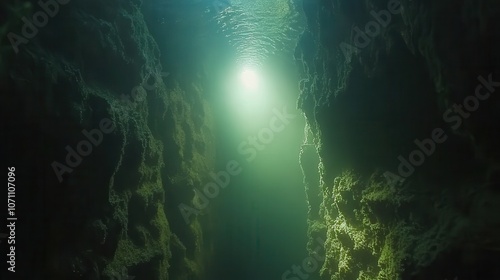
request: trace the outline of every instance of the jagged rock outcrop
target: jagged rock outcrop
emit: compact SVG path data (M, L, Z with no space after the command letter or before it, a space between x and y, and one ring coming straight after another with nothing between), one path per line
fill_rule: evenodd
M495 264L500 258L498 233L500 229L500 220L494 217L498 210L498 145L498 111L500 104L495 92L499 80L499 55L495 50L500 38L495 32L500 14L500 5L491 1L400 1L303 1L308 27L295 54L303 75L299 105L304 112L313 137L307 144L314 143L320 158L318 173L321 179L305 181L309 190L311 243L318 236L325 238L326 259L319 273L322 279L490 279L499 277L500 272ZM454 105L463 107L463 114Z
M3 132L14 137L4 139L5 158L12 159L24 183L18 190L20 225L18 229L19 255L18 274L26 279L34 279L35 275L47 279L127 279L126 275L140 279L199 279L203 273L203 238L201 220L194 216L190 224L186 224L178 208L179 203L190 204L194 195L193 188L205 180L214 164L214 152L211 111L206 100L200 75L187 76L188 72L196 73L200 67L191 63L180 71L181 61L166 60L151 30L157 22L146 22L144 16L147 12L141 1L53 1L52 12L47 23L37 29L36 35L11 47L12 33L24 37L23 16L32 22L34 13L46 11L35 1L8 1L0 5L9 17L1 33L1 77ZM185 28L176 28L180 33L189 29L193 38L202 31L188 28L202 24L193 16ZM163 36L169 37L174 22L163 23ZM176 52L182 50L178 42L169 42ZM169 53L180 59L182 55ZM202 8L192 11L204 12Z

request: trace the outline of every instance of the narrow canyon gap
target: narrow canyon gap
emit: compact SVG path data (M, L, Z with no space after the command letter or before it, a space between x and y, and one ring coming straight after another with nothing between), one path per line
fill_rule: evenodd
M4 0L0 5L0 96L1 130L0 155L4 176L0 238L1 279L176 280L445 280L500 280L500 100L500 3L487 0L144 0Z

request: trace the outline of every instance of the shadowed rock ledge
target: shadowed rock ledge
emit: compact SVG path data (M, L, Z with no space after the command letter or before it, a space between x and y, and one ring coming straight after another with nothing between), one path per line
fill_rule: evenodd
M5 127L5 133L20 136L15 140L6 137L3 145L5 157L12 160L27 187L18 189L19 235L18 274L28 279L125 279L129 276L138 279L200 279L204 269L202 221L195 217L187 225L178 210L179 203L190 204L194 196L193 187L201 185L213 167L214 158L211 111L204 95L201 75L193 75L202 67L185 63L182 70L164 58L150 29L159 22L146 22L143 14L149 14L141 1L75 1L59 6L60 10L29 42L20 44L16 54L7 38L7 32L21 33L23 23L19 18L28 17L41 9L35 1L8 1L0 5L8 16L2 35L1 65L2 117L9 120ZM193 28L201 22L193 16L189 30L194 38L202 35ZM164 37L172 30L171 22L162 24ZM181 42L169 42L179 52ZM191 12L203 13L202 8ZM180 54L168 53L179 58Z
M315 248L317 236L325 239L326 259L318 272L321 279L472 279L495 279L499 277L500 238L498 171L499 157L499 100L491 81L500 81L499 54L495 50L500 40L498 34L500 6L492 1L400 1L341 1L304 1L303 7L309 25L296 52L297 63L301 69L299 108L303 110L307 118L309 136L301 156L309 202L310 252ZM461 105L466 116L454 110L453 104ZM477 85L483 85L478 97L476 91Z

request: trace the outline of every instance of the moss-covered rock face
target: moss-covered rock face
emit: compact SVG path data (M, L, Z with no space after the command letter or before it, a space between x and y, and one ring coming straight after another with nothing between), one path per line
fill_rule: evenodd
M35 1L8 1L1 4L10 16L1 30L0 69L1 111L4 120L9 119L5 132L18 135L16 139L7 140L7 158L15 159L32 189L20 190L19 215L30 221L20 226L18 239L24 248L21 259L32 266L18 273L34 280L34 274L45 279L127 279L127 275L142 279L199 279L203 273L203 246L202 221L193 216L190 224L186 224L178 208L179 203L190 204L194 196L193 187L201 184L213 168L214 154L211 112L203 91L197 64L183 65L182 72L172 61L160 60L162 53L150 29L158 28L156 21L146 22L144 18L149 9L138 1L74 1L60 6L60 10L35 37L20 45L17 54L6 37L8 32L21 33L21 16L29 16L40 9ZM201 15L204 9L193 4L192 17L184 20L185 27L175 29L201 37L201 29L191 29L204 23L194 13ZM163 35L168 38L174 22L162 23ZM178 51L184 42L169 42ZM37 233L26 238L27 233ZM164 13L172 12L165 7Z
M333 186L324 186L323 197L323 202L320 210L323 214L326 231L326 241L325 246L327 250L325 263L320 273L323 276L331 276L331 279L398 279L406 266L412 262L412 249L417 239L417 225L413 219L401 219L398 215L399 210L411 201L412 197L399 189L387 187L384 178L375 176L364 182L359 176L350 172L346 172L336 178Z
M500 158L498 144L498 115L500 104L493 85L500 79L500 54L493 50L500 40L497 33L500 5L492 2L457 1L304 1L303 5L308 25L295 54L303 75L299 105L307 117L307 139L301 152L301 160L309 202L310 252L314 249L316 237L324 238L327 257L319 274L322 279L467 279L492 279L500 277L498 265L500 258L498 234L500 221L497 217L499 201L497 169ZM454 102L469 111L465 117L454 111ZM482 96L473 98L479 85ZM439 142L427 140L442 137Z
M346 171L336 178L333 185L322 185L323 198L320 207L320 218L310 225L310 237L325 236L326 259L320 273L322 279L410 279L422 274L437 280L452 274L478 273L484 260L482 254L488 251L494 251L498 243L497 238L492 237L491 231L496 232L498 221L492 213L499 210L492 202L500 198L497 193L486 191L481 195L473 196L469 194L451 195L443 191L438 198L432 189L423 188L418 184L407 183L400 185L389 185L383 174L375 173L370 178L364 178L350 171ZM454 203L470 199L471 213L466 214ZM423 194L419 191L423 189L427 189ZM484 211L493 211L489 215Z

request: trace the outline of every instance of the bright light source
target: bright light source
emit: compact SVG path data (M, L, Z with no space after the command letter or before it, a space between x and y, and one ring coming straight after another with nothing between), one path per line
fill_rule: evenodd
M258 86L259 80L257 75L256 72L251 69L244 69L241 73L240 78L242 83L246 89L254 90L258 88Z
M273 101L273 94L269 90L269 78L263 75L263 69L254 65L242 65L244 66L235 67L232 78L228 81L227 100L229 106L234 112L234 116L239 119L239 124L245 124L241 127L251 130L255 126L259 126L261 121L265 121L268 117Z

